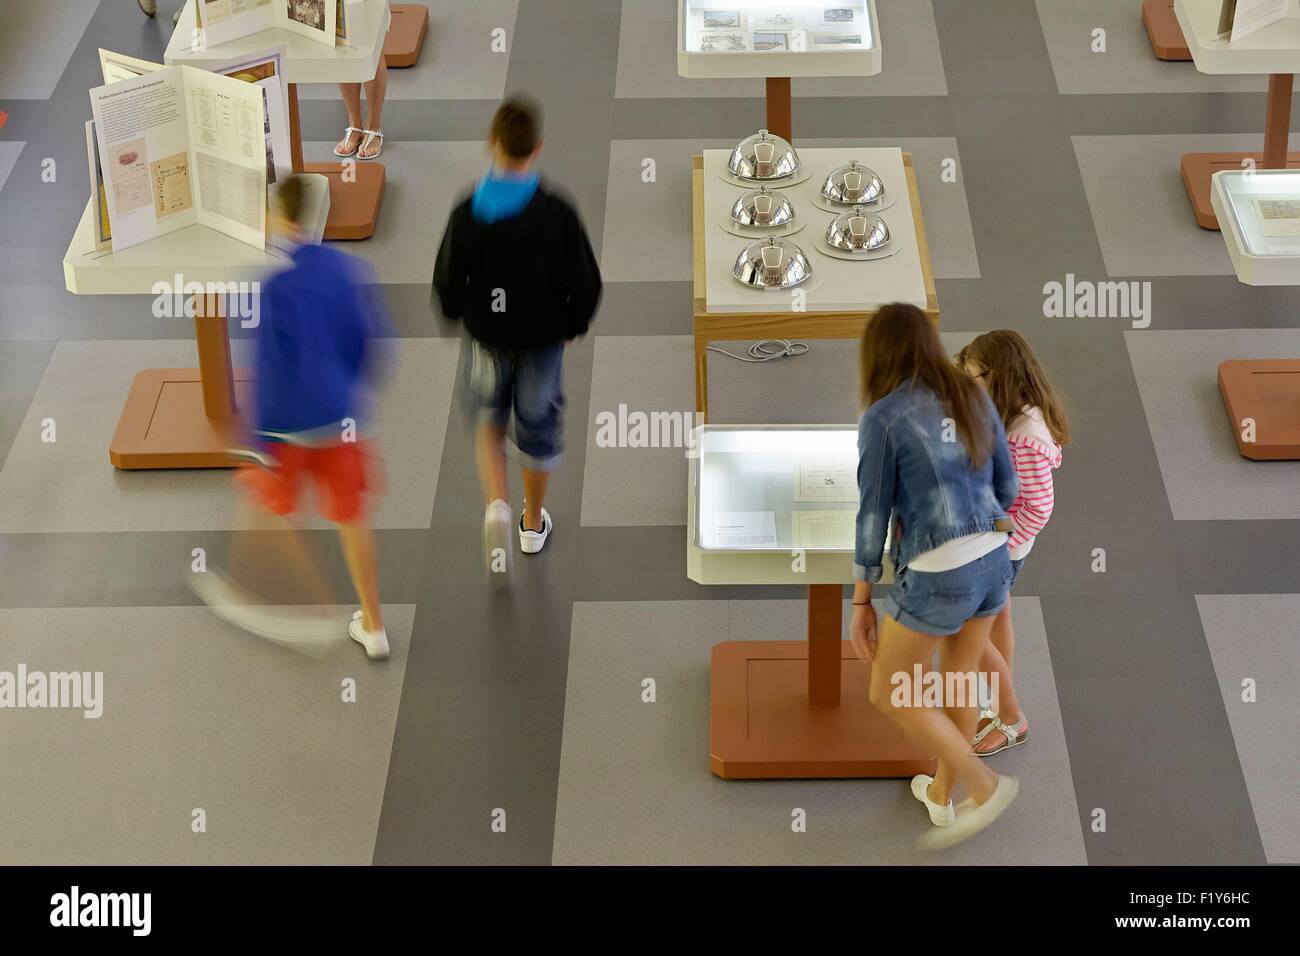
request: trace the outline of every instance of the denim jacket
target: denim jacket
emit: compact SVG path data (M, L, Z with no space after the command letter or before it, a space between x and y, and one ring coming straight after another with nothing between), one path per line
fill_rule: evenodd
M989 428L994 434L991 457L979 468L974 468L954 424L945 436L945 420L950 418L930 388L906 382L864 411L859 424L859 463L857 475L860 503L856 522L854 579L876 583L882 575L884 546L892 515L902 526L893 541L892 554L896 569L902 569L915 557L953 539L976 533L1011 530L1007 510L1017 497L1018 485L1003 426L991 403L987 402Z

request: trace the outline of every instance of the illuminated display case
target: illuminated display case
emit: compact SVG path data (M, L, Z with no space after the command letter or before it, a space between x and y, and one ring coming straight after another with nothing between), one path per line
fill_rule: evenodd
M1240 282L1252 285L1300 285L1300 172L1289 170L1257 170L1220 170L1212 179L1211 198L1230 257Z
M879 34L873 0L679 0L679 74L686 77L835 76L875 75L881 69Z

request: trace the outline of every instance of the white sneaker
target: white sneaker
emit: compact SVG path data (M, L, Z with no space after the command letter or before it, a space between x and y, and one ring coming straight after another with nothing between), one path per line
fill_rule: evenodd
M369 658L376 660L381 660L389 657L390 651L385 628L376 631L368 631L364 629L362 621L364 612L357 610L354 614L349 626L349 636L364 647Z
M484 521L484 550L485 570L490 581L501 581L508 580L512 568L513 558L513 550L510 539L512 520L512 512L508 503L502 499L495 499L486 506Z
M977 834L993 823L1014 800L1018 794L1019 782L1015 777L1000 775L995 791L984 804L977 805L970 799L963 801L956 815L956 819L952 826L926 833L918 843L922 850L935 851L953 846Z
M519 524L519 534L520 548L522 552L531 554L540 552L545 545L553 528L551 518L547 510L543 507L541 511L543 522L542 530L538 531L528 530L524 527L524 519L522 514Z
M948 827L955 821L955 811L951 800L942 806L931 800L928 796L928 788L933 781L933 777L925 774L919 774L911 779L911 791L914 797L926 806L932 823L937 827Z

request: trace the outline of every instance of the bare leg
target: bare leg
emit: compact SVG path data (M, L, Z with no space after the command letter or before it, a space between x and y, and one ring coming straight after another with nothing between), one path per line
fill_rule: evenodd
M362 625L365 630L373 632L380 630L384 627L379 601L378 567L374 536L369 527L362 524L343 524L338 527L344 554L363 612Z
M504 446L506 431L505 426L488 423L479 426L476 436L476 460L481 485L487 502L490 503L496 499L509 500L507 469L507 461Z
M348 117L347 125L359 130L363 128L361 104L361 85L354 83L349 84L339 84L339 89ZM360 144L362 137L361 132L347 134L338 146L344 149L352 149Z
M302 531L290 520L259 507L242 497L238 506L236 530L232 535L227 559L230 576L234 583L249 594L256 593L247 585L273 574L281 577L285 569L290 570L290 583L302 586L304 594L298 595L305 603L327 606L336 602L322 574L314 550L308 547Z
M525 493L526 505L523 518L525 529L539 532L543 530L543 522L541 512L548 484L550 472L540 471L526 468L522 470Z
M891 700L893 689L891 678L896 673L912 674L914 665L928 668L938 641L962 640L980 647L986 641L991 621L987 619L970 621L959 635L940 639L908 628L887 616L881 626L875 659L871 669L870 699L875 707L892 720L927 752L935 754L951 775L964 786L977 803L984 803L997 786L997 776L970 752L970 737L942 709L921 707L894 707ZM978 653L973 653L971 658L978 661Z
M382 131L382 114L386 95L388 74L385 62L381 56L379 66L374 79L364 84L369 121L365 128L374 131ZM380 147L379 141L375 139L365 151L358 153L359 158L372 158L377 154Z
M939 648L939 669L944 674L973 674L981 665L994 618L986 617L970 619L957 634L942 639ZM969 742L975 733L979 717L979 709L974 687L964 683L972 692L964 707L955 706L956 701L946 701L945 713L963 735L969 753ZM929 793L930 798L942 805L951 797L956 767L941 760ZM945 680L945 689L956 684Z
M1012 677L1012 664L1015 642L1010 603L995 619L990 642L980 663L981 670L988 675L998 674L998 692L992 704L994 711L1005 724L1014 725L1024 716L1014 688ZM994 729L981 742L976 750L989 753L1006 743L1006 737L1001 731Z

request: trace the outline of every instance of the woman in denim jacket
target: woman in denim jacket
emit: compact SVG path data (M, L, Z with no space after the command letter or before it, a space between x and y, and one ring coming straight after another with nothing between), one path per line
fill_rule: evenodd
M921 843L932 850L959 842L991 824L1013 800L1019 787L1015 778L996 775L970 751L979 712L975 676L996 616L1007 603L1012 572L1006 545L1010 526L1007 510L1017 495L1017 483L1002 423L982 389L952 364L931 321L915 306L896 304L881 308L868 325L862 343L863 414L859 424L858 511L855 541L855 584L851 639L859 658L871 665L870 697L874 705L940 760L935 778L919 774L912 782L912 793L925 805L936 828ZM884 603L885 619L879 628L871 600L872 585L882 576L884 547L891 524L895 583ZM943 700L936 700L911 686L918 674L928 670L938 650ZM955 783L961 784L969 798L954 809L950 795Z

